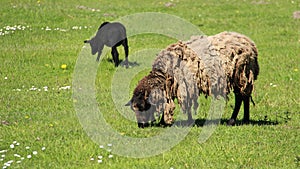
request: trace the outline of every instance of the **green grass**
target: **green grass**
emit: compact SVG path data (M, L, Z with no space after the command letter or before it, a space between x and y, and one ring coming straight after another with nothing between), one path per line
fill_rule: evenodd
M292 13L300 8L300 1L241 1L237 0L227 1L223 0L201 1L171 1L176 6L168 7L164 6L168 1L141 1L133 0L121 1L117 0L103 1L30 1L1 1L0 29L5 33L4 27L18 25L25 26L25 30L16 30L0 37L0 167L10 160L14 160L10 168L167 168L300 168L300 124L300 54L300 20L293 19ZM74 108L72 94L72 77L78 56L82 49L84 40L92 37L102 21L112 21L124 16L142 12L161 12L177 16L190 22L195 25L208 36L223 31L234 31L242 33L254 40L259 50L260 74L255 84L255 90L253 97L257 106L251 106L251 116L252 124L230 127L220 124L214 133L205 143L199 144L198 137L203 129L202 125L193 127L187 136L178 144L169 150L153 157L143 158L132 158L113 154L114 144L111 148L105 142L103 149L99 148L99 144L92 141L81 125ZM97 101L103 115L110 126L124 136L150 138L168 129L156 127L138 129L136 123L126 119L118 113L111 96L111 83L116 70L109 60L110 56L109 51L98 67L96 83ZM129 37L130 55L143 49L156 48L161 49L177 40L160 35L150 34L144 34ZM199 99L200 107L199 112L194 118L200 121L206 118L210 101L202 97ZM222 122L230 117L234 100L232 94L226 106ZM130 92L149 69L137 73L130 83ZM15 140L20 144L12 149L10 146ZM98 164L97 159L99 155L103 156L103 162ZM26 159L21 160L13 154L19 154ZM120 59L124 59L124 52L120 50ZM67 64L67 70L59 68L63 64ZM94 62L96 56L85 58ZM71 89L61 90L64 86L71 86ZM89 8L99 9L101 11L93 11ZM32 151L37 151L38 155L33 155ZM177 110L178 119L182 116ZM242 110L238 118L242 119ZM26 158L30 153L33 158ZM80 9L80 5L88 8ZM112 148L112 152L104 150ZM46 31L46 26L52 30ZM82 30L75 28L81 26ZM112 158L107 157L113 153ZM46 86L49 91L44 91ZM42 147L46 148L43 152Z

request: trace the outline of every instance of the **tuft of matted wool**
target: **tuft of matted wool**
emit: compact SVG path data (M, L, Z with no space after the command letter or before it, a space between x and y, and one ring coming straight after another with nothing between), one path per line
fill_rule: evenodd
M190 41L186 42L189 47L191 48L201 57L205 64L205 68L210 76L212 93L215 95L221 95L228 94L233 88L235 93L236 92L240 93L244 95L251 95L253 88L254 80L256 80L259 73L259 68L257 59L258 53L257 49L253 41L244 35L234 32L224 32L211 36L196 36L192 37Z
M161 92L156 92L152 98L165 98L159 109L158 112L163 111L164 116L164 120L166 124L171 124L173 120L173 112L175 108L175 105L173 101L175 97L177 98L181 108L183 112L188 114L189 117L191 117L192 107L194 107L194 111L195 113L198 106L197 100L200 93L204 94L206 96L210 95L210 84L209 77L205 69L204 63L198 55L190 48L183 42L180 41L176 43L169 46L164 50L159 53L154 62L152 67L152 71L160 72L165 78L165 85ZM164 94L160 97L156 96L157 93ZM152 103L157 103L154 99Z

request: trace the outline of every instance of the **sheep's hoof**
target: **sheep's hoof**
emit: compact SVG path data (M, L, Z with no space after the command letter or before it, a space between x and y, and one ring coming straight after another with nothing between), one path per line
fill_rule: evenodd
M138 123L138 127L141 128L147 127L149 125L145 123Z
M126 69L130 68L129 67L129 65L128 61L125 61L124 66L125 64Z
M243 119L242 123L247 125L250 124L250 120L248 119Z
M193 126L195 124L195 120L191 118L189 118L187 122L187 126Z
M150 127L151 127L155 126L156 122L156 120L150 122Z
M234 119L230 119L227 123L227 126L234 126L235 124L235 120Z
M172 123L167 123L163 120L162 119L159 123L160 126L164 127L168 127L172 126Z

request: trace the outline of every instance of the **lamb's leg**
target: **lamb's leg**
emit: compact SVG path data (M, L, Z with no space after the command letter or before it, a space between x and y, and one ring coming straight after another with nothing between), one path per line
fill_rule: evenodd
M96 59L97 62L99 62L101 54L102 54L102 52L104 45L102 43L99 47L98 51L98 55Z
M113 58L114 64L115 62L115 67L117 67L119 63L119 54L117 50L117 48L118 47L114 46L112 48L111 54Z
M128 48L128 42L127 38L125 38L122 44L124 48L125 54L125 62L126 68L130 67L128 66L129 62L128 64L128 60L129 48L128 50L129 46Z
M243 98L244 110L244 114L243 123L248 124L250 120L250 113L249 109L250 103L250 97L248 96L244 96Z
M234 110L230 119L227 123L227 125L234 125L236 121L237 116L239 112L243 99L242 95L239 93L235 93L235 105Z
M99 62L102 51L98 51L98 55L96 59L97 62Z

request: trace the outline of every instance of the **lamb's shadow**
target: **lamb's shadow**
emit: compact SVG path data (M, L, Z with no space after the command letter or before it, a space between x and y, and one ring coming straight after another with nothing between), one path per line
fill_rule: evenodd
M128 66L131 67L135 67L141 65L135 61L136 62L132 62L128 61ZM119 66L126 67L126 64L124 60L120 59L120 63ZM113 63L114 63L113 59L109 58L107 58L107 61Z

